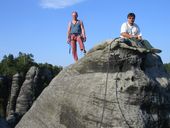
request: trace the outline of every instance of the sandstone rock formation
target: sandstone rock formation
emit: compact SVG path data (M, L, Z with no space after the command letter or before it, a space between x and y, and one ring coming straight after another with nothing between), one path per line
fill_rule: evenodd
M164 69L161 59L158 55L154 54L147 50L140 48L134 48L118 42L107 41L102 44L91 49L86 56L74 64L69 66L63 70L52 80L50 84L41 94L34 103L30 110L26 113L16 127L17 128L90 128L163 128L168 128L170 123L169 115L170 113L170 77Z
M11 99L9 105L10 110L9 114L7 118L8 123L12 126L10 127L14 127L16 124L20 119L29 109L32 105L35 97L35 89L37 82L37 81L39 70L37 67L33 66L32 66L27 73L26 76L25 80L20 89L19 80L19 75L15 75L13 80L13 84L11 92ZM18 98L17 96L18 94ZM16 99L17 97L17 101Z
M8 105L7 116L7 120L11 127L15 127L16 124L29 109L32 105L34 101L51 80L52 79L52 75L50 71L47 69L46 68L40 69L38 67L32 66L27 73L25 79L23 83L23 79L18 73L13 76L12 82L11 93Z
M36 86L38 77L39 69L37 67L33 66L33 68L32 66L28 72L27 72L25 81L24 82L21 88L21 90L17 99L16 108L16 113L20 113L18 114L21 115L21 116L26 113L31 106L35 97L34 96L34 92L35 94L34 90Z
M8 116L9 116L15 112L16 105L16 101L20 91L21 83L22 85L21 81L21 77L19 73L18 73L14 75L12 79L12 84L11 89L10 100L9 98L8 108L7 106L8 110L7 112Z

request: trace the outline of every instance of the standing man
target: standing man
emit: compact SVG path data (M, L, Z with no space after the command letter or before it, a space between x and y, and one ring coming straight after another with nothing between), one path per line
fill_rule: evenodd
M86 53L85 46L84 48L84 43L82 43L86 41L86 36L84 26L82 21L77 19L78 18L78 14L75 10L73 13L72 11L72 20L73 21L69 22L68 27L67 38L67 42L71 44L73 57L75 61L78 61L77 50L77 46L76 42L78 42L80 47L80 50L84 52L85 53Z
M128 21L122 24L121 29L121 37L125 39L125 42L131 43L129 44L135 47L142 47L147 49L151 51L152 52L156 53L160 53L161 51L161 50L153 48L151 44L146 40L142 40L142 35L140 31L140 29L138 25L134 23L135 21L135 15L134 13L130 13L127 15L127 19Z

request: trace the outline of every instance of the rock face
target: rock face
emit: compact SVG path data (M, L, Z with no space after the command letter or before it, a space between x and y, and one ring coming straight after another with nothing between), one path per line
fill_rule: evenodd
M168 128L170 121L169 116L170 112L170 77L164 69L161 59L158 55L150 53L150 52L144 49L135 48L127 46L118 42L113 42L107 41L102 44L95 47L87 53L88 54L76 63L64 69L52 80L50 84L41 94L34 103L30 110L26 113L16 127L17 128L91 128L157 128L155 127L164 128Z
M30 108L35 100L40 94L42 91L48 84L51 80L52 79L52 75L50 71L49 70L45 68L43 69L39 69L38 67L32 66L29 70L26 75L25 80L21 77L19 73L15 74L13 77L12 82L11 93L7 109L7 118L6 118L11 127L15 127L15 126L22 117Z
M35 97L35 88L37 85L37 81L39 70L37 67L33 66L32 66L27 73L26 76L25 80L21 87L20 86L20 78L19 74L14 75L13 80L12 88L11 91L11 95L9 105L9 110L7 120L11 127L14 127L18 122L23 115L27 112L32 105Z
M21 81L21 77L19 73L18 73L14 75L12 79L11 93L9 101L8 108L7 106L8 110L7 112L8 116L9 116L15 112L16 106L16 101L20 91L21 83L22 85Z
M37 84L39 69L37 67L33 66L33 68L32 66L28 72L27 72L25 81L24 82L21 88L21 90L17 99L16 108L16 113L17 113L22 116L23 115L26 113L31 106L34 100L35 96L35 91L34 91Z

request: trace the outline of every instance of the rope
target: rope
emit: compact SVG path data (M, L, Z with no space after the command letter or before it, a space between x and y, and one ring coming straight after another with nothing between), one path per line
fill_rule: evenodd
M107 70L106 79L105 87L104 100L102 114L101 120L99 128L103 127L102 126L104 115L106 104L107 89L108 80L108 76L110 67L110 57L111 43L115 41L114 39L109 45L108 60ZM118 78L117 80L119 72L119 70L116 76L116 91L115 89L116 93L116 98L119 109L124 120L126 124L129 128L134 128L131 126L130 125L125 116L125 114L124 114L119 101L118 94L118 89L117 91L118 86L117 82ZM125 58L117 60L116 57L114 61L113 59L112 62L116 61L116 62L129 59L133 59L135 57L125 57ZM155 121L152 115L151 116L151 117L153 121L154 123ZM160 124L155 124L160 126L157 127L159 128L162 126ZM145 95L144 97L146 97ZM145 125L144 127L146 127Z
M111 44L114 40L109 44L109 45L108 49L109 47L108 53L108 57L107 66L106 79L105 88L104 99L103 103L104 101L103 106L102 114L101 121L99 128L103 127L102 126L102 122L103 122L104 115L106 104L107 88L108 82L108 77L110 66L110 54Z
M120 111L123 118L125 122L129 128L132 128L128 122L124 114L120 105L120 103L118 98L118 94L117 87L118 89L117 80L118 76L119 72L119 70L116 76L116 98L118 105ZM116 58L115 57L115 59L116 59Z
M112 42L116 41L114 40L110 42L109 47L108 55L108 59L107 63L108 61L107 67L106 80L105 87L104 100L102 114L101 120L99 128L103 127L102 126L104 115L106 104L105 99L106 101L107 91L108 77L110 66L110 54L111 46ZM132 128L129 124L125 117L125 115L124 115L119 102L117 92L117 75L116 77L116 97L119 109L123 118L124 118L124 120L128 126L130 128ZM119 59L119 61L121 60L126 60L133 57L127 57L124 59ZM118 61L118 60L115 59L115 61ZM117 74L118 76L119 71Z
M101 120L99 128L103 127L102 126L104 115L106 104L105 100L106 101L107 92L108 78L109 71L110 67L110 53L112 41L113 43L114 41L115 40L111 41L109 45L108 56L108 61L106 62L108 62L107 66L106 79L105 87L104 100L102 114ZM123 118L124 118L124 120L128 126L130 128L132 128L129 124L125 117L125 115L124 115L119 102L117 92L117 75L116 77L116 97L119 109ZM125 60L133 57L128 57L124 59L120 59L123 60ZM118 76L119 71L117 74ZM115 61L117 61L116 59Z
M108 84L108 78L110 66L110 54L111 46L112 42L116 41L114 40L112 41L111 41L108 48L109 48L108 53L107 69L106 76L105 88L104 95L103 106L101 119L100 123L99 128L103 128L102 127L104 116L106 105L107 90ZM132 127L131 127L125 116L125 114L124 114L119 101L118 94L118 89L117 91L118 86L117 82L118 78L117 80L119 72L119 70L116 76L116 91L115 89L116 93L116 98L118 106L119 109L124 120L126 124L129 128L134 128ZM111 60L113 61L111 62L116 61L116 62L129 59L133 59L135 57L125 57L125 58L117 60L115 57L115 60ZM153 121L155 121L152 115L151 117Z
M118 89L117 91L118 86L117 82L118 78L117 80L118 77L119 71L116 76L116 98L118 105L120 111L122 116L123 117L125 122L129 128L134 128L132 127L131 127L126 118L120 105L120 103L118 97ZM127 57L123 59L119 59L119 62L120 60L124 60L132 58L133 57ZM151 116L153 121L155 122L155 121L152 115ZM116 60L116 57L115 59L117 62L118 60ZM147 95L143 96L146 97L146 96ZM144 119L143 116L142 118ZM144 127L146 127L145 125Z

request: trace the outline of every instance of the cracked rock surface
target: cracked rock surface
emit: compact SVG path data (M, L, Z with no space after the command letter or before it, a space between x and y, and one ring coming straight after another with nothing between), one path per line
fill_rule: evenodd
M113 41L106 41L101 44L88 51L87 55L82 58L76 63L69 66L64 69L52 80L50 84L41 94L34 103L29 111L22 117L21 121L17 124L16 128L89 128L157 128L155 127L164 128L168 128L170 123L169 116L170 112L170 89L169 91L170 83L170 77L164 68L161 58L156 54L151 53L144 49L138 49Z

